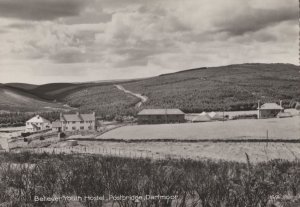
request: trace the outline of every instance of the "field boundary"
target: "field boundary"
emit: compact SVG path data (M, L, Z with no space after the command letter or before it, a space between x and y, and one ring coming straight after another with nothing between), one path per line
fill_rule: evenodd
M146 142L174 142L185 143L183 142L192 143L204 142L219 143L300 143L300 138L298 139L273 139L261 138L263 139L256 138L252 138L242 139L238 138L234 139L120 139L108 138L102 139L92 138L78 138L74 137L76 138L65 139L68 140L86 141L107 142L123 142L127 143Z

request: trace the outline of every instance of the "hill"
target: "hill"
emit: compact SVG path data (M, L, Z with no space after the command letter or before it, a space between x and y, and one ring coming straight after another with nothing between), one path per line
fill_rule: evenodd
M59 103L55 103L44 100L29 93L27 93L21 90L15 89L11 87L7 87L6 85L1 84L0 87L0 110L3 111L11 111L15 112L19 111L23 112L32 111L52 111L63 110L68 109L68 107L64 107L63 104Z
M35 105L31 108L43 108L49 106L54 108L58 105L52 102L55 100L61 102L68 103L70 106L77 107L82 111L96 111L98 115L104 116L109 115L113 116L120 115L132 115L141 109L136 109L134 105L138 102L137 98L117 90L113 85L116 83L120 84L130 91L147 96L149 98L142 106L142 108L179 108L188 113L193 113L205 111L228 110L248 110L257 108L257 101L266 102L277 102L283 99L284 107L290 107L294 106L296 101L300 101L300 78L299 67L291 64L240 64L217 67L203 68L197 68L158 76L144 79L107 81L80 83L53 83L42 85L33 85L17 83L9 84L5 84L1 86L0 97L1 98L0 107L15 110L23 107L30 109L30 105Z
M37 87L38 85L23 83L9 83L4 85L6 85L6 86L18 89L29 90L31 90Z
M122 85L127 89L146 96L150 99L144 105L145 108L179 108L186 112L197 112L217 110L243 110L256 109L258 100L265 102L277 102L281 99L286 107L294 106L296 101L300 101L300 78L299 67L289 64L241 64L237 65L231 65L219 67L204 68L194 69L163 75L132 83Z
M143 80L141 79L131 79L129 80L126 79L122 80L116 80L98 81L92 82L70 83L51 83L40 85L35 85L23 83L12 83L2 84L8 88L14 89L18 91L21 91L39 98L49 101L59 101L63 102L67 96L78 91L80 91L89 88L99 86L104 86L111 85L117 83L126 83L133 82L139 80Z

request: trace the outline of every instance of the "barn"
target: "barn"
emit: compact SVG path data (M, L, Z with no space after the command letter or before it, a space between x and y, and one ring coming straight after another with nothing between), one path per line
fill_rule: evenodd
M277 116L280 112L284 112L284 108L282 107L282 103L280 100L280 105L279 105L276 103L266 103L260 106L260 102L258 105L258 117L259 119L266 118L273 118L277 117Z
M185 122L185 113L178 109L143 109L143 110L139 112L137 116L138 120L138 124L154 124L173 123L181 123Z

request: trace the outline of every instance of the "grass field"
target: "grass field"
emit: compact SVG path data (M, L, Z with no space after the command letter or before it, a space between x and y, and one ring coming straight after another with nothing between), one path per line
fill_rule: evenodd
M245 120L234 120L222 122L223 121L214 122L196 123L174 124L152 125L146 125L126 126L108 132L97 138L102 139L117 139L132 140L139 139L137 140L158 139L177 139L184 140L191 139L189 140L208 139L236 139L259 138L267 139L265 138L274 139L300 139L300 116L294 116L296 117L282 119L276 118L271 119Z
M255 162L255 163L268 161L274 159L282 159L292 161L300 159L300 144L284 143L209 143L187 143L165 142L134 143L114 142L79 141L79 145L67 150L72 150L76 152L109 155L113 155L123 157L144 157L157 159L174 158L180 159L181 158L197 160L203 160L207 159L243 162L247 162L245 152L249 155L251 162ZM82 147L86 147L84 152L80 151ZM56 144L49 148L58 147L60 146Z

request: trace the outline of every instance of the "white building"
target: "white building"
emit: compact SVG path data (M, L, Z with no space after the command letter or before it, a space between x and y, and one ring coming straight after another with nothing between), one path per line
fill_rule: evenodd
M95 113L89 114L82 114L78 112L75 114L60 114L61 129L57 129L60 131L78 131L95 130L96 128L96 120Z
M37 115L35 116L26 122L26 125L25 132L35 132L44 130L52 128L51 127L51 122L44 118L39 115Z

